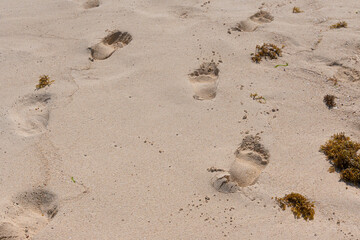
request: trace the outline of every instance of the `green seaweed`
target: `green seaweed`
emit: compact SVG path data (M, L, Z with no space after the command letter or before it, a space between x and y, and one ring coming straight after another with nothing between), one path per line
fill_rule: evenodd
M72 177L71 176L71 180L75 183L76 183L75 179Z
M302 217L306 220L313 220L314 218L315 212L314 208L315 208L314 202L310 202L307 198L302 195L298 193L294 193L292 192L291 194L287 194L282 198L275 198L276 200L279 204L281 209L285 211L286 207L291 207L291 210L296 218L298 218Z
M275 68L279 67L280 66L287 67L288 65L288 63L284 64L283 65L281 64L275 66Z

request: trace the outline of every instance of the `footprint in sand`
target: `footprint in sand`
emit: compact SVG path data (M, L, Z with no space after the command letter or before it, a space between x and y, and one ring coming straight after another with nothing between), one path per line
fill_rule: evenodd
M261 10L262 11L260 11L249 17L249 19L239 22L236 26L231 29L235 31L248 32L252 32L256 30L258 28L259 24L269 23L273 21L274 17L269 13Z
M100 6L100 0L87 0L83 5L84 8L87 9L98 7Z
M260 24L273 22L274 18L270 13L266 11L260 10L260 11L251 16L250 15L250 20L251 20Z
M234 181L241 187L245 187L254 184L258 179L261 173L269 163L269 153L260 142L260 137L256 136L249 135L244 138L240 147L236 150L235 154L236 158L232 164L230 168L229 172L233 181Z
M103 60L108 58L118 49L123 47L127 45L132 41L132 37L129 33L125 32L121 32L116 30L107 35L106 37L102 39L102 41L96 44L89 48L91 52L91 56L90 60Z
M211 182L215 189L219 191L219 192L228 193L233 193L238 191L239 189L239 187L237 183L233 181L232 181L230 173L226 172L223 172L218 174L211 179Z
M255 184L259 177L262 171L265 169L269 162L269 153L260 142L260 137L256 136L249 135L244 138L241 144L235 153L236 158L232 164L229 171L225 171L221 173L216 175L212 180L212 184L214 188L221 192L229 193L236 192L240 187L244 187L249 186Z
M49 118L50 113L48 105L51 99L51 95L47 93L43 93L41 94L32 94L25 97L21 100L15 103L13 107L9 112L9 118L13 121L16 126L16 131L19 135L24 136L31 136L39 134L45 131L48 124Z
M195 70L193 73L189 74L189 78L190 82L192 85L194 93L193 98L199 100L208 100L212 99L216 97L217 88L219 80L218 81L219 75L219 70L214 62L208 62L202 64L199 69Z
M2 221L0 224L0 239L14 239L18 240L23 239L32 239L41 229L45 228L58 212L58 205L57 196L52 192L42 189L35 189L34 191L24 192L14 198L11 205L6 208L6 210L0 213Z
M238 23L237 24L236 26L232 28L233 31L248 32L252 32L256 30L259 25L256 23L248 19L249 20L245 20Z
M345 81L355 82L360 81L360 72L352 68L342 66L336 73L334 76L337 79Z

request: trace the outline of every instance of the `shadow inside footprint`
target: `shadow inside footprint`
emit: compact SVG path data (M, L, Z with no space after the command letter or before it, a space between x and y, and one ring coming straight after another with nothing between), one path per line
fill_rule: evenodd
M49 191L42 189L36 189L36 190L28 192L24 192L20 194L16 197L14 201L25 208L36 210L40 211L41 214L49 219L51 219L56 215L58 211L57 198L55 194Z
M258 12L251 16L250 19L255 22L262 24L263 23L269 23L273 21L274 19L274 18L269 12L261 10L261 11Z
M12 119L16 126L16 130L19 135L26 136L31 136L39 134L43 132L47 128L50 112L48 108L48 104L51 99L51 95L47 93L41 94L35 94L29 95L25 97L21 100L16 103L13 108L9 111L9 115L10 119Z
M126 32L114 31L102 39L102 41L96 44L89 48L91 52L91 60L103 60L109 58L116 50L125 46L129 44L132 40L132 36L128 33Z
M216 97L217 88L218 86L219 70L214 62L208 62L202 64L199 69L195 70L193 73L189 74L189 78L190 82L192 85L194 93L193 98L199 100L208 100L212 99Z
M24 192L14 198L12 206L8 206L4 216L2 216L3 221L0 225L0 239L31 239L42 229L47 226L53 217L57 214L58 210L57 196L52 192L42 189L35 189L34 191Z

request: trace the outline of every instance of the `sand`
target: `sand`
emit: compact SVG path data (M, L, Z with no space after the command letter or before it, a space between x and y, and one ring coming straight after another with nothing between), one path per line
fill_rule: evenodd
M340 181L339 174L327 172L331 165L319 149L334 133L344 132L354 140L360 141L360 2L356 0L340 1L279 0L245 1L226 0L218 1L169 0L135 1L38 0L28 1L2 0L0 4L0 115L0 239L236 239L358 239L360 235L359 222L360 201L359 188ZM296 191L315 202L315 218L311 221L296 219L289 209L282 211L274 199ZM265 166L250 164L245 156L236 167L232 167L239 155L234 154L247 135L258 136L270 155ZM226 178L228 171L243 171L243 165L251 166L255 175L243 186L233 186L234 192L219 192L212 184L217 173ZM250 60L256 46L271 42L282 48L282 58L263 60L258 65ZM191 74L202 64L216 63L219 73L202 73L197 80ZM46 88L35 90L40 76L46 74L55 82ZM322 100L326 94L336 95L336 108L328 109ZM346 20L348 28L330 29L331 24ZM265 101L254 100L250 94L264 97ZM223 169L223 172L208 172L211 167ZM292 10L296 6L304 12L295 14ZM108 38L115 31L120 31L118 35ZM255 14L261 10L269 14ZM337 86L331 79L337 78Z

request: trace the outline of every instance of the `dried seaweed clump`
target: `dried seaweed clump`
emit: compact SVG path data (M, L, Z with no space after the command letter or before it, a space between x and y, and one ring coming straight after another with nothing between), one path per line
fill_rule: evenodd
M344 21L340 21L342 22L339 22L330 26L330 30L331 29L346 28L348 26L346 22Z
M333 95L325 95L323 101L329 109L330 109L336 106L335 99L336 97Z
M266 103L266 99L262 96L261 96L256 93L251 93L250 96L252 99L258 101L260 103L264 104Z
M334 85L334 86L338 85L338 79L334 77L330 77L329 79L328 77L328 81L331 81Z
M36 88L37 90L43 88L47 86L50 86L54 81L55 80L50 80L49 76L47 75L42 75L41 77L40 75L39 84L36 85Z
M314 207L315 209L314 202L310 202L307 198L302 195L298 193L290 193L292 194L287 194L282 198L275 198L278 203L279 203L280 207L285 211L286 207L291 207L291 211L293 212L295 217L298 218L302 217L306 220L313 220L314 218L315 212Z
M340 133L332 136L330 140L326 144L321 146L320 150L327 156L328 160L332 163L336 170L340 171L340 175L341 179L347 182L359 185L360 183L360 157L357 153L360 148L360 143L352 141L344 133Z
M263 58L267 59L268 56L271 59L277 59L277 58L282 56L282 50L275 45L274 44L264 43L262 46L258 45L256 47L255 53L251 54L252 56L252 58L251 58L253 62L260 63L260 62L262 59Z
M293 13L301 13L304 11L301 11L299 7L294 7L293 9Z

